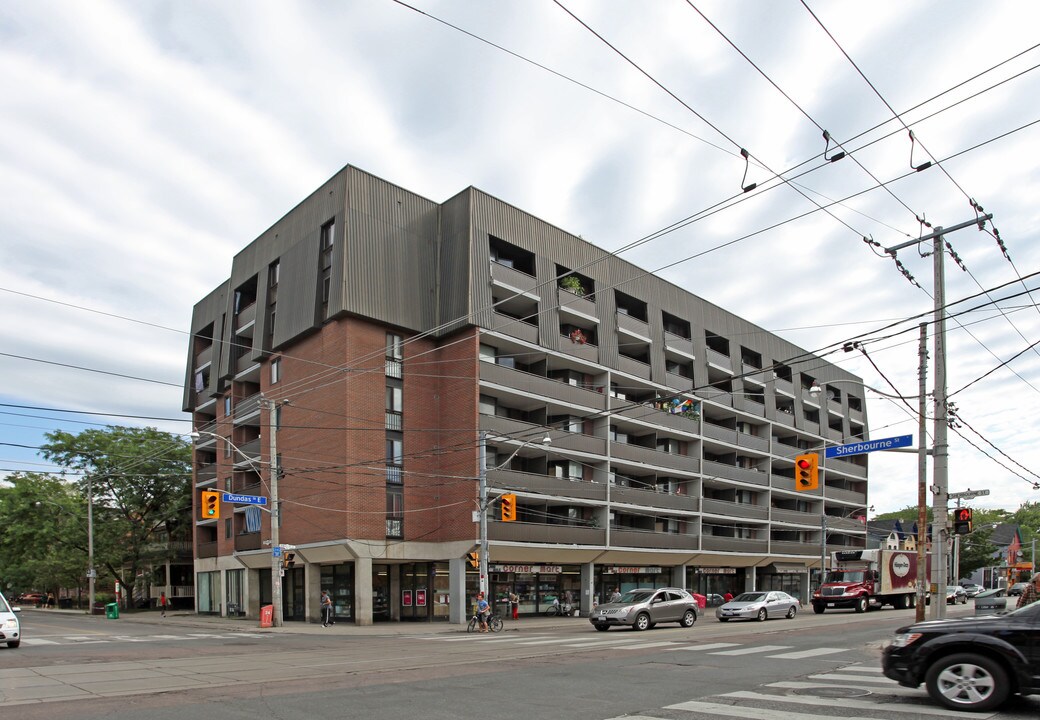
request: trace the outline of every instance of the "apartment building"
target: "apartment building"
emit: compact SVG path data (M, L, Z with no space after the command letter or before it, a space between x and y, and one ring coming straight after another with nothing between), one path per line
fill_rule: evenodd
M585 614L615 588L675 585L706 594L780 588L805 598L822 550L865 547L867 457L824 458L823 447L869 438L861 379L661 278L472 187L438 204L348 165L235 256L229 278L194 306L183 398L194 419L196 504L204 490L270 497L273 468L277 478L280 544L291 546L292 564L279 571L285 620L316 620L320 590L330 591L339 621L462 621L480 579L468 556L478 548L480 512L486 516L488 579L494 601L517 593L522 614L541 613L556 599L569 599ZM261 506L223 502L217 519L195 514L195 562L198 612L254 616L272 597L271 514ZM795 490L793 458L803 451L820 451L820 485L815 491ZM517 519L502 521L499 496L515 494ZM480 479L486 481L488 503L479 503Z

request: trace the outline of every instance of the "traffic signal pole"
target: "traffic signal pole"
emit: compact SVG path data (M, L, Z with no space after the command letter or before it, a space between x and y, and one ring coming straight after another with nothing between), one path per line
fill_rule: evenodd
M272 400L262 397L259 402L268 411L269 427L269 476L271 508L271 592L273 609L272 624L275 628L283 626L282 589L282 561L280 549L280 507L278 491L278 483L280 471L277 452L277 433L278 425L277 410L278 404Z
M487 434L481 430L479 445L479 584L479 590L486 594L488 590L487 584L488 572L487 505Z

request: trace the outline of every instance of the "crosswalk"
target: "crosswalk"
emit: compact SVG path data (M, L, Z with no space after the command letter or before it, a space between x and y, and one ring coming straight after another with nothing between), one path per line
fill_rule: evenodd
M835 647L821 647L798 649L788 645L763 644L759 645L728 642L701 643L687 640L652 640L641 634L625 634L599 635L594 637L567 635L520 635L505 633L497 635L469 634L409 635L404 637L410 640L423 640L444 643L457 643L474 642L489 646L535 647L552 646L582 650L593 650L597 648L616 650L633 650L656 649L669 652L695 652L699 654L727 657L738 657L756 655L774 659L801 660L817 657L823 657L849 651L849 648Z
M783 681L765 684L752 691L737 691L693 699L660 708L660 713L618 716L604 720L690 720L721 717L754 720L874 720L880 717L890 720L922 720L943 718L984 720L995 717L998 713L957 712L945 709L930 701L923 690L904 688L883 676L878 666L846 665L837 669L810 675L798 681Z
M163 634L145 635L56 635L29 637L23 637L21 643L25 646L71 645L90 645L120 643L137 643L190 641L219 639L268 638L268 634L237 632L224 634L210 633Z

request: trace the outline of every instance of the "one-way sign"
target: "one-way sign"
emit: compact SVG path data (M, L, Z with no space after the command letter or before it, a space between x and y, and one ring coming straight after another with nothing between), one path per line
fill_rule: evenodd
M268 499L262 496L246 495L227 493L223 493L222 498L223 502L238 504L261 505L267 505Z

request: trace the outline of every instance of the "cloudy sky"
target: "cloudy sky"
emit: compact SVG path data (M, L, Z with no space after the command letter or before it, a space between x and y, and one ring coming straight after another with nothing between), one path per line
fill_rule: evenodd
M1037 151L1040 134L1040 5L1028 2L571 0L358 0L312 2L33 1L0 3L0 403L0 466L3 472L50 469L32 450L57 426L76 431L96 423L152 424L177 433L190 430L180 404L192 304L229 276L233 255L347 163L439 202L472 185L613 252L680 222L681 227L621 253L622 257L811 351L858 339L864 350L827 356L885 393L917 394L917 323L933 304L933 261L912 245L897 254L913 284L881 250L931 232L918 221L950 227L976 218L971 198L991 212L1010 261L993 235L970 227L947 236L965 271L946 257L946 296L958 316L948 324L949 387L960 421L950 437L950 490L990 489L975 506L1007 508L1040 499L1038 430L1040 313L1030 292L1040 284ZM872 455L870 500L878 513L916 504L916 459L909 454ZM867 394L872 438L917 434L915 416L902 404Z

